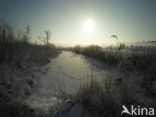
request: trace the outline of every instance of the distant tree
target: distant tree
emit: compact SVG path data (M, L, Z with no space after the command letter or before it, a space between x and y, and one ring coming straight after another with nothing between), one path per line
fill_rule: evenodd
M51 36L51 32L49 30L45 30L44 32L46 37L45 36L46 44L49 44L50 36Z
M27 25L26 30L23 34L23 41L25 42L29 42L31 38L31 34L32 36L30 25Z
M48 30L46 30L44 31L45 37L41 35L42 36L38 36L38 39L44 43L46 45L48 45L50 40L51 34L52 33Z
M118 39L117 35L111 35L111 37L116 39L117 40Z
M118 36L116 35L111 35L111 38L115 38L117 43L117 47L118 45Z

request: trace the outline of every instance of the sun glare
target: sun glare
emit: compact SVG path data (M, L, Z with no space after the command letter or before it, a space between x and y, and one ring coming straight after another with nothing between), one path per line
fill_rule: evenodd
M86 20L83 24L83 27L86 32L92 32L94 28L94 23L92 19L90 19Z

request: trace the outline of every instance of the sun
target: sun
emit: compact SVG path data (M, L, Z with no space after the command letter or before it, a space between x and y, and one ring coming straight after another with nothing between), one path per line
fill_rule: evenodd
M94 28L94 23L92 19L87 19L89 20L84 21L83 26L84 30L89 33L92 32L93 32Z

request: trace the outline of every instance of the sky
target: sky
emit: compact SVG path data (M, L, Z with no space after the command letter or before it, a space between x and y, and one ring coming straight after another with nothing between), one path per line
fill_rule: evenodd
M29 24L31 27L33 35L33 40L36 40L38 36L42 34L44 30L50 30L52 33L51 42L60 45L67 45L67 46L80 44L84 45L89 44L101 44L99 45L108 44L113 44L116 40L110 37L112 35L117 35L119 41L124 42L131 42L156 40L156 0L0 0L0 20L8 22L14 26L18 28L24 28ZM92 30L88 29L88 31L85 30L84 27L88 20L91 20L92 24ZM90 29L90 26L86 27Z

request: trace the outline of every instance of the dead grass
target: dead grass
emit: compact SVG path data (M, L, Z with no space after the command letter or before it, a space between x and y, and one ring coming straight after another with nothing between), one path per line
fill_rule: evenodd
M83 113L88 113L88 115L92 115L94 117L105 117L103 116L112 117L117 117L121 115L122 107L122 105L126 105L126 107L130 107L128 106L133 105L149 106L148 104L141 99L139 98L138 100L137 95L139 93L143 94L142 90L138 90L130 85L128 83L123 76L122 78L114 79L110 77L105 78L103 82L98 82L100 81L95 80L95 78L90 81L83 84L78 91L75 96L71 97L68 98L70 98L72 103L80 103L84 108ZM137 85L136 83L135 87Z
M135 72L137 72L142 75L142 78L141 78L143 82L140 84L139 84L144 90L147 94L148 95L152 96L156 95L153 91L152 88L154 84L153 85L153 81L156 81L155 74L156 76L156 68L155 70L156 62L156 47L154 46L145 47L141 46L130 46L126 47L125 45L121 45L117 48L118 47L109 47L103 48L96 45L92 45L87 47L75 46L76 47L72 50L75 52L79 54L83 54L97 59L102 61L106 64L112 67L116 67L116 68L120 69L121 73L125 74L126 71Z
M42 114L36 115L36 112L23 102L23 100L28 93L29 92L25 92L22 90L22 86L20 89L14 82L11 82L18 79L24 79L26 84L27 85L31 87L33 84L33 80L37 71L32 71L35 70L31 67L37 66L35 67L39 67L49 62L49 58L56 54L56 50L55 46L51 44L45 45L34 44L30 42L31 37L31 33L29 28L27 28L23 31L18 31L14 29L11 25L5 23L1 23L0 26L0 116L5 117L32 117L36 116L40 117L41 115Z
M83 105L84 109L84 113L90 113L92 116L97 117L104 117L102 116L113 117L119 115L119 106L110 94L106 92L102 84L95 80L92 80L89 84L88 82L81 86L75 97L73 98L75 103L79 103Z

